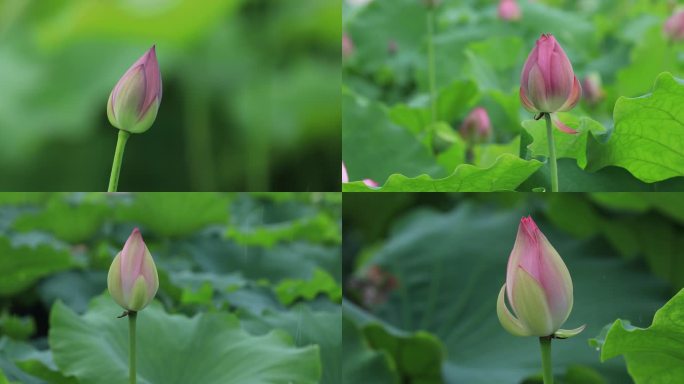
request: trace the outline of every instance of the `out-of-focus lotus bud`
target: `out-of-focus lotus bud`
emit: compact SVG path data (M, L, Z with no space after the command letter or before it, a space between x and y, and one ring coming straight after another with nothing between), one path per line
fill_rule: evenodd
M154 45L127 70L112 90L108 101L107 112L110 123L116 128L133 133L141 133L147 131L152 125L156 117L162 96L162 85L161 76Z
M392 56L396 54L398 50L398 46L396 41L394 40L390 40L388 43L387 51L390 56Z
M348 58L353 54L354 48L353 42L351 38L346 34L343 34L342 41L342 55L343 59L347 59Z
M462 123L459 130L462 137L469 143L481 143L486 141L492 134L492 129L490 120L487 111L481 107L473 109Z
M520 97L522 104L528 111L536 113L551 113L571 110L577 103L581 95L581 85L574 74L572 66L566 54L553 36L549 34L545 34L538 39L534 48L529 55L524 65L521 76Z
M509 332L517 336L534 336L543 337L555 335L560 338L571 337L582 331L584 326L571 330L559 330L569 315L573 305L573 288L571 278L567 268L560 256L536 225L531 217L524 217L520 223L515 244L509 258L505 283L500 292L497 304L497 313L502 326ZM505 305L505 295L513 313Z
M600 75L596 72L592 72L585 77L582 82L583 94L584 98L591 104L596 104L602 100L605 94L602 88L602 83Z
M427 8L432 9L436 8L440 5L441 1L442 0L422 0L423 3Z
M348 183L349 181L349 177L345 166L343 161L342 166L342 183Z
M139 230L135 228L125 244L122 251L117 254L110 267L108 275L108 290L113 299L121 306L129 311L139 311L146 307L154 298L159 286L158 276L155 264L149 251L144 242Z
M363 182L366 186L370 187L375 188L379 187L379 184L375 181L371 179L364 179Z
M684 40L684 10L678 10L672 15L668 18L663 27L663 31L668 38L673 41L679 41Z
M347 2L350 6L355 7L361 7L366 5L372 1L373 0L347 0Z
M498 6L498 16L501 20L508 21L515 21L520 20L522 15L521 10L516 0L501 0Z

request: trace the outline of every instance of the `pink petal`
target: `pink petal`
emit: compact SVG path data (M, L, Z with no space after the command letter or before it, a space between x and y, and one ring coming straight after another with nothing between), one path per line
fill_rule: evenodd
M552 119L554 123L558 128L561 131L568 134L577 134L578 132L579 131L575 130L564 124L554 115L552 115Z

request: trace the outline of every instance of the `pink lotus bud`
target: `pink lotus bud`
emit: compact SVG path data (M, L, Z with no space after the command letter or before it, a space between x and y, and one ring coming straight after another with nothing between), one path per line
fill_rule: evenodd
M486 141L492 134L492 129L490 120L487 111L481 107L473 109L463 122L459 130L462 137L469 143L481 143Z
M156 267L151 255L139 231L136 227L126 242L122 251L117 254L110 267L108 275L108 289L113 299L124 308L129 311L140 311L152 301L159 287L158 277Z
M502 326L509 332L517 336L550 336L558 332L559 337L570 337L582 331L584 327L568 331L559 329L568 317L573 305L573 286L568 270L560 256L536 225L531 217L524 217L520 222L516 240L508 261L506 281L499 294L497 305L497 313ZM513 312L509 311L504 300L504 293Z
M673 41L677 41L684 40L684 10L678 10L674 14L668 18L663 27L663 31L668 38Z
M353 54L354 48L353 42L351 38L346 34L343 34L342 41L342 55L343 59L347 59L348 58Z
M522 15L521 10L518 4L515 0L501 0L498 6L498 16L501 20L508 21L515 21L520 20Z
M392 56L396 54L398 50L398 45L396 41L394 40L390 40L388 43L387 51L390 56Z
M343 161L342 166L342 183L348 183L349 181L349 177L345 166Z
M583 94L584 98L591 104L596 104L602 100L605 94L602 88L602 84L600 75L595 72L585 76L582 82Z
M363 182L366 186L374 188L376 188L380 185L378 183L371 179L364 179Z
M552 35L546 34L538 39L534 48L529 55L524 65L521 77L520 98L523 105L528 111L536 113L551 113L570 110L577 104L581 95L581 88L579 82L574 74L572 66L564 51Z
M428 8L431 9L433 9L439 6L441 2L441 0L422 0L424 5Z
M110 95L107 107L107 113L110 123L116 128L133 133L142 133L149 129L155 120L162 96L162 87L161 76L154 45L127 70L115 86Z

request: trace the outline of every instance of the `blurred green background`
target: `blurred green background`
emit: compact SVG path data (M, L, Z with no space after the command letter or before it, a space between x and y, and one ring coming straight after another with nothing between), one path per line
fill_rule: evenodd
M505 280L506 263L514 244L520 217L531 215L567 265L574 284L574 307L563 329L587 324L586 330L572 339L553 341L554 373L559 383L570 384L632 383L622 356L600 363L599 348L587 341L598 336L604 327L618 318L628 320L637 328L650 325L655 311L684 286L684 193L609 193L577 194L489 193L485 194L407 193L395 194L345 193L343 211L343 286L344 382L407 383L531 384L541 383L538 339L513 337L502 328L496 314L497 296ZM666 381L659 373L651 382L672 383L681 381ZM665 356L652 354L654 360Z
M340 78L341 0L128 0L106 1L76 0L0 0L0 190L106 190L117 134L106 118L106 104L110 91L127 68L155 43L163 79L164 95L157 119L150 131L133 137L127 144L119 190L339 190L340 126Z

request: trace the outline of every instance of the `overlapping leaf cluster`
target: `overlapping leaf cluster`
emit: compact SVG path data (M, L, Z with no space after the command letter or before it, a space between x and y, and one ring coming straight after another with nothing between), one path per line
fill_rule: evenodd
M574 136L554 130L559 162L561 191L613 191L681 190L684 173L683 138L684 127L678 106L683 102L684 86L676 77L684 77L684 68L677 58L682 52L682 44L668 42L661 32L662 24L671 11L665 3L654 4L646 0L578 4L572 0L548 3L520 1L523 17L519 22L505 22L497 18L494 2L476 0L442 3L435 11L436 26L433 38L436 59L437 107L436 121L432 120L429 106L427 11L422 2L409 0L376 0L362 7L349 7L344 14L343 31L353 44L353 49L343 60L343 158L352 182L344 186L344 191L462 191L533 190L548 189L549 171L545 161L548 154L544 121L535 121L520 105L518 93L520 71L528 52L541 33L553 33L562 44L571 59L578 78L597 71L603 79L605 98L596 105L583 101L572 112L558 116L562 122L580 132ZM465 144L456 131L471 109L476 106L486 107L495 132L491 142L476 146L474 160L465 164ZM380 188L368 187L360 181L367 178L378 181Z
M109 265L133 227L140 227L160 274L160 289L154 304L139 315L139 379L152 383L238 383L286 380L299 383L339 383L341 346L340 221L341 197L339 193L265 194L214 194L140 193L115 195L83 193L79 194L0 194L0 267L3 277L0 287L0 379L31 384L54 383L119 383L127 380L127 323L116 318L122 311L106 294L106 275Z

